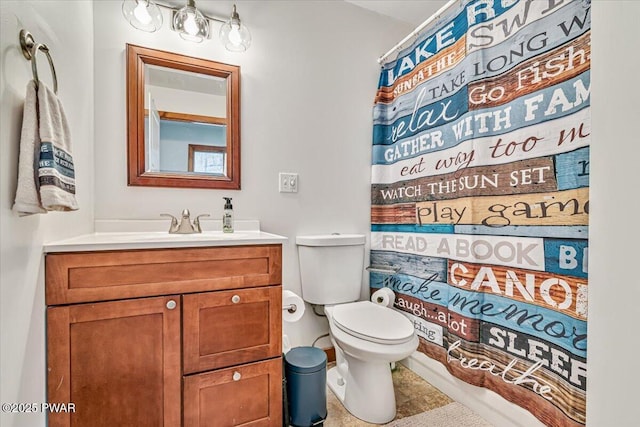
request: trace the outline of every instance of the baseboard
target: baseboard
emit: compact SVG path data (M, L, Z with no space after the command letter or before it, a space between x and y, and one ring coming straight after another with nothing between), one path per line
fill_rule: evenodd
M323 349L327 356L327 363L335 362L336 361L335 348L333 347L329 347Z

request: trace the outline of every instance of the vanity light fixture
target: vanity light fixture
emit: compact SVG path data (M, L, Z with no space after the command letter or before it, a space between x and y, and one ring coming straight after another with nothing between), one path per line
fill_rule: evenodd
M171 10L171 29L179 33L183 39L195 42L200 42L211 37L210 20L222 23L219 33L219 37L227 50L238 52L246 51L251 43L251 35L247 27L242 22L234 4L231 16L227 19L205 15L196 8L195 0L187 0L187 4L179 9L151 0L122 0L122 12L126 20L135 28L149 32L157 31L161 27L163 20L160 8L165 8Z

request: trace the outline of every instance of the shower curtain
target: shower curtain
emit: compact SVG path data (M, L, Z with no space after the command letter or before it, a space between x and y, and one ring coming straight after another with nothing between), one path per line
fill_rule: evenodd
M475 386L485 387L529 411L548 426L576 426L585 425L586 393L590 108L590 2L586 0L462 0L451 7L394 60L382 67L374 108L371 199L371 263L377 267L370 274L371 292L385 286L396 292L395 307L410 317L420 338L419 351L443 364L452 375Z

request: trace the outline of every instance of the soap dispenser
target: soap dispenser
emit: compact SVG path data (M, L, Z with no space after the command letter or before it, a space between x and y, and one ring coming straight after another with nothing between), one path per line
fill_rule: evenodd
M232 198L227 197L223 197L226 201L224 207L222 223L223 232L228 233L234 233L233 222L233 207L231 203Z

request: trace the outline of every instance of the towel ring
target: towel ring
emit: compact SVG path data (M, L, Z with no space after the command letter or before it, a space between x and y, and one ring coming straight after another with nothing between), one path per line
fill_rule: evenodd
M30 32L24 29L20 31L20 43L23 55L26 59L31 61L33 76L37 89L39 82L36 59L36 55L38 51L44 52L50 65L53 81L53 90L57 95L58 89L57 78L55 69L49 49L45 44L35 43L34 39Z

